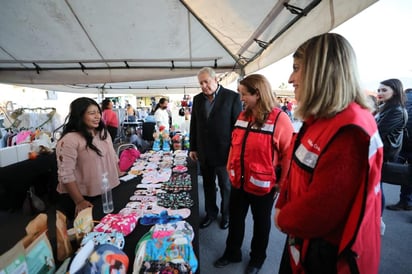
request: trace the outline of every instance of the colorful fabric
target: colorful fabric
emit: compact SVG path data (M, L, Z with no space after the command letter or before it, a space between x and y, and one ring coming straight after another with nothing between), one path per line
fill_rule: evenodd
M182 217L179 215L168 215L168 213L165 209L165 211L163 211L158 214L146 214L141 218L140 219L140 223L143 225L147 225L160 224L173 223L182 220Z
M107 233L105 232L91 232L86 234L83 238L80 246L84 246L89 240L93 241L95 245L102 244L110 244L115 246L120 249L123 249L125 241L124 239L124 235L122 233L115 231Z
M116 231L121 233L125 236L129 235L134 229L136 225L138 219L138 215L136 213L133 213L125 215L119 214L108 214L104 217L101 220L99 224L95 226L94 231L99 232L114 232Z
M144 262L153 262L181 264L188 264L193 272L194 274L198 266L198 262L193 250L192 242L194 235L194 231L190 224L185 221L180 221L175 223L158 224L152 227L149 232L144 235L139 241L136 247L136 255L134 263L134 269L136 274L141 268L147 269L148 265L144 266Z
M150 274L154 273L163 274L189 274L193 273L190 266L186 263L176 263L160 261L144 261L139 271L139 274Z
M84 266L75 274L99 274L122 273L127 273L129 262L128 256L122 251L118 248L112 245L108 244L96 245L93 251L85 262Z

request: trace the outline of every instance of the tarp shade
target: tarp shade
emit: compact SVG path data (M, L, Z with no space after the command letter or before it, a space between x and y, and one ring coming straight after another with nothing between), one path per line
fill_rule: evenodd
M194 76L200 67L212 66L220 73L235 72L242 75L252 73L271 64L293 52L299 44L312 36L329 31L369 6L377 0L348 1L344 0L297 0L293 1L255 0L152 0L148 1L130 0L115 1L85 0L16 0L12 1L0 0L0 82L19 84L63 85L144 81Z

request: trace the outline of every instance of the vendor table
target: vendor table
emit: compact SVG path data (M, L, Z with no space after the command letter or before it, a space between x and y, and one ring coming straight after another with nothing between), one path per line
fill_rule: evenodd
M32 182L37 182L37 176L56 176L55 164L56 164L55 154L50 155L46 155L35 160L29 160L4 168L0 169L2 178L0 182L0 186L7 187L9 192L16 189L22 190L29 186ZM16 244L25 234L24 228L27 224L34 216L28 216L24 215L20 212L0 211L0 234L3 235L0 239L0 255L8 250ZM198 236L199 218L197 168L196 164L188 158L188 171L191 176L192 184L192 188L189 192L194 203L190 209L192 214L185 220L192 225L195 235L192 244L200 267L199 250L199 241ZM136 185L141 182L141 177L139 176L129 181L123 182L113 190L114 213L118 213L126 205L136 189ZM125 237L125 245L123 250L129 256L129 264L128 273L132 273L135 254L135 250L137 243L144 234L150 230L151 226L145 226L138 223L132 233ZM50 206L47 212L48 218L49 238L54 250L56 250L55 225L55 206ZM96 220L100 220L104 215L100 196L94 200L93 217ZM7 197L8 202L16 198L12 196ZM197 273L200 272L198 267Z
M199 241L198 237L199 217L199 212L197 172L197 168L196 164L188 159L188 171L191 176L192 184L192 190L188 192L195 203L191 209L191 215L185 220L192 225L195 235L192 243L196 256L199 262ZM114 213L119 212L129 201L129 199L133 194L136 189L136 185L140 183L141 179L139 176L127 182L123 182L112 191L114 204ZM152 225L145 226L138 223L132 233L125 237L125 245L123 251L129 256L129 266L128 273L132 273L133 267L133 263L135 256L135 252L136 244L145 233L149 231ZM93 202L94 205L93 210L93 218L96 220L100 220L104 215L100 197ZM199 267L197 272L199 274Z

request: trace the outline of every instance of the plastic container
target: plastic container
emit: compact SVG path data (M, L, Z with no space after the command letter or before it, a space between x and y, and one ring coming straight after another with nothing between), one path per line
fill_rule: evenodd
M105 173L101 176L103 176L102 181L102 200L103 212L106 214L113 212L114 208L113 204L112 193L111 189L109 185L109 182L107 178L107 173Z

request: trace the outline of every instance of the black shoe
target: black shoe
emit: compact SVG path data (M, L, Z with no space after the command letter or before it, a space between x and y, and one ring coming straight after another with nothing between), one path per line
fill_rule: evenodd
M246 269L245 274L255 274L259 273L260 268L248 265Z
M398 203L391 205L386 206L387 209L390 210L398 211L403 210L409 211L412 210L412 206L401 202L398 202Z
M202 222L201 222L199 227L201 228L205 228L209 226L215 219L213 218L211 218L207 216L206 218L205 216L205 220L204 218Z
M225 219L222 219L220 223L220 228L223 229L227 229L229 226L229 220Z
M240 260L231 260L228 258L224 256L222 256L222 257L218 259L218 260L214 262L214 267L218 268L222 268L232 263L236 263L242 261Z

